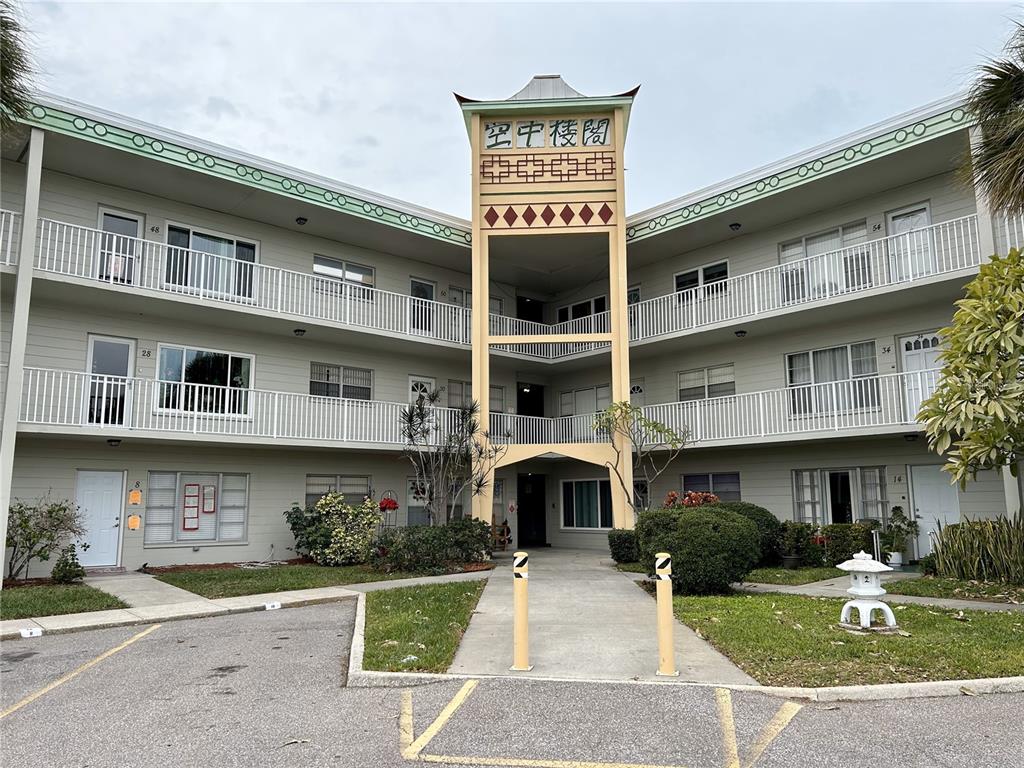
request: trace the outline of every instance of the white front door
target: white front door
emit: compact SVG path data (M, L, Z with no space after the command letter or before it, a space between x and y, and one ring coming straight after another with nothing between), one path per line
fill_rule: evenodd
M932 238L928 205L919 205L889 213L888 218L888 228L890 248L890 268L893 280L905 280L935 273L934 259L935 255Z
M951 484L949 475L942 471L940 464L914 466L910 467L911 491L914 517L919 525L918 546L918 558L932 552L930 533L938 532L940 524L944 526L960 522L960 514L957 488Z
M420 396L426 398L436 389L436 380L431 377L426 377L411 375L409 377L409 403L415 403Z
M413 278L410 282L410 294L412 298L410 309L410 332L416 334L432 335L435 327L434 317L437 309L434 304L436 291L434 283Z
M134 282L139 273L137 261L140 257L140 240L142 226L140 217L118 211L100 210L100 228L102 232L99 243L99 257L97 261L97 277L105 281L130 284Z
M923 401L933 394L936 382L936 373L925 373L939 367L940 341L937 332L900 338L899 342L902 355L902 369L905 374L905 417L907 422L914 422Z
M88 396L88 420L90 424L125 425L130 423L132 390L130 378L132 374L135 356L135 340L112 337L89 335L88 368L91 375Z
M84 520L85 534L78 543L78 554L81 565L90 567L117 566L119 558L119 544L122 509L124 473L119 471L93 471L81 470L77 472L76 499Z

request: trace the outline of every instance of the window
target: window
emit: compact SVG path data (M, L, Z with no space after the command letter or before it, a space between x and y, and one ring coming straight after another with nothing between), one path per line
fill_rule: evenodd
M144 545L151 545L200 542L244 542L246 533L249 474L150 471L144 530Z
M714 473L684 474L681 479L683 492L694 491L710 492L716 494L721 501L741 501L740 482L740 473L734 473Z
M731 395L735 395L735 385L734 364L683 371L678 374L679 401L690 401Z
M447 403L449 408L469 408L472 402L472 392L470 382L455 380L448 380L447 387Z
M724 281L728 279L728 262L720 262L681 272L676 274L674 279L675 289L677 293L691 290L703 286L707 286L705 294L724 292L726 286ZM722 285L714 285L719 282Z
M368 289L372 289L375 285L375 272L373 268L351 262L320 255L314 253L313 262L313 273L343 283ZM365 291L356 291L352 294L359 298L369 298L372 294L370 290Z
M650 492L648 480L633 480L633 497L634 507L638 510L645 510L649 508L650 500Z
M470 309L472 308L472 292L467 289L456 286L449 286L449 297L452 304ZM497 315L503 315L503 300L499 297L493 295L489 295L489 313Z
M794 414L828 412L838 409L877 407L879 400L877 373L877 362L874 341L868 341L787 355L787 386L800 388L791 393L791 407ZM848 382L836 387L826 386L807 386L829 384L834 382Z
M428 488L421 485L413 476L407 479L407 519L406 524L409 526L430 524L430 517L427 511L426 505L429 498Z
M328 363L310 362L310 373L309 394L315 396L367 400L372 399L372 370L366 369L346 367Z
M307 507L315 505L324 495L330 492L338 492L344 495L349 502L357 504L367 497L372 495L371 477L362 475L311 475L306 475L305 502Z
M171 285L195 288L205 291L251 298L253 294L253 280L258 244L229 236L200 231L177 225L167 225L167 240L168 250L165 265L165 281Z
M504 388L501 386L491 385L489 393L489 411L492 413L504 413Z
M796 521L817 525L821 523L821 496L818 470L793 470L794 513Z
M860 469L861 481L861 515L859 519L874 519L884 524L887 517L888 505L887 499L884 467L866 467Z
M163 409L216 414L248 414L253 356L178 346L160 345L158 351L159 378L158 407Z
M562 516L564 528L607 529L612 528L612 513L611 486L609 480L576 480L574 481L562 481Z
M557 322L561 323L604 312L607 310L607 301L605 296L600 296L558 308L557 313Z
M492 522L497 523L507 520L508 515L504 505L504 480L496 477L493 481L492 506Z
M602 411L610 405L610 388L608 384L599 386L560 393L560 416L585 415Z
M641 285L635 285L629 287L627 291L627 305L633 305L641 302Z
M783 243L779 245L780 264L792 264L781 272L783 302L803 301L872 284L872 265L870 248L857 248L856 246L867 242L867 220L856 222Z

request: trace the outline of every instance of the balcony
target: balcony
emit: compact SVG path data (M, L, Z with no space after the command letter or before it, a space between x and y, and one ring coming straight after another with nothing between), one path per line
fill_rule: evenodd
M157 438L229 440L233 442L369 448L397 450L404 444L399 417L406 404L312 396L304 394L98 375L81 372L26 367L19 421L29 431ZM891 432L920 428L915 417L922 401L933 392L939 371L929 370L770 390L702 400L647 406L644 414L689 435L689 443L700 447ZM526 445L606 442L609 436L594 429L595 413L553 418L493 413L490 418L490 432L494 443ZM435 408L439 424L456 423L458 410Z
M272 313L416 340L428 340L468 347L471 342L470 309L342 282L328 278L190 250L40 218L36 267L41 272L98 282L117 289L142 290L266 313ZM630 343L637 344L743 320L796 311L901 286L908 286L974 270L981 264L977 216L972 215L891 237L887 237L629 305ZM610 315L608 311L551 325L491 314L489 328L492 336L548 336L610 332ZM543 361L555 361L608 348L608 341L496 344L498 352ZM0 265L15 265L21 215L0 210ZM1000 219L995 226L998 248L1003 251L1024 245L1024 217Z
M871 241L803 259L736 276L676 293L647 300L630 306L630 341L643 341L737 320L796 310L811 304L833 302L863 293L893 286L909 285L939 276L977 269L981 262L977 215L972 215L901 234Z

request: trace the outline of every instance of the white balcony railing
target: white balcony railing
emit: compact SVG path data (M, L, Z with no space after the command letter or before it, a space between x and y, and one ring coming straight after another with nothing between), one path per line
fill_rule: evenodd
M108 376L61 370L26 368L20 416L21 423L102 431L124 430L338 443L363 443L397 447L403 443L400 420L405 404L311 396L303 394ZM764 437L866 430L877 427L914 426L921 402L933 392L939 371L925 370L644 407L645 415L687 434L691 443L756 440ZM494 442L507 444L590 443L607 441L607 435L594 429L595 414L550 418L495 413L490 415L490 432ZM457 410L437 407L438 423L456 422Z
M0 209L0 265L15 265L17 261L17 250L20 231L21 215L14 212Z
M1024 249L1024 212L1015 216L1006 215L996 220L996 229L997 251L1003 255L1012 249Z
M690 442L753 440L764 437L869 429L877 427L914 426L922 401L934 392L939 370L923 370L756 392L708 399L644 407L645 416L675 429L687 431Z
M166 245L158 242L112 234L95 229L40 218L37 268L44 271L101 281L115 285L142 288L377 330L389 333L423 337L461 344L470 343L470 316L468 308L421 299L317 276Z
M897 235L883 238L808 258L740 275L680 292L643 301L629 307L631 340L640 340L829 299L896 284L909 283L929 277L977 267L981 261L976 214Z
M37 268L43 271L283 313L388 333L468 345L471 341L470 309L346 283L316 275L277 268L40 218ZM977 217L972 215L891 237L887 237L802 260L779 265L642 302L629 306L630 340L639 341L888 286L977 267L981 260ZM610 314L606 312L551 325L491 314L489 331L494 335L541 335L609 332ZM608 347L608 342L505 344L498 349L540 359L555 359ZM0 214L0 263L15 263L20 216L4 210ZM999 219L996 228L1000 249L1024 246L1024 217Z

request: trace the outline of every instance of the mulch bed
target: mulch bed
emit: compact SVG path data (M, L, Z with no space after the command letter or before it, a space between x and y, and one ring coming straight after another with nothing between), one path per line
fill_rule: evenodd
M19 579L8 579L6 577L3 581L3 589L23 587L40 586L50 586L58 584L48 577L37 577L39 578Z

